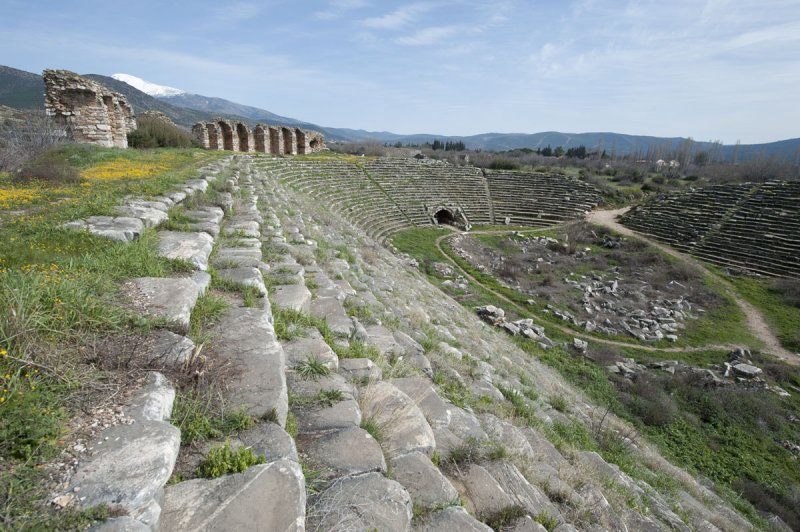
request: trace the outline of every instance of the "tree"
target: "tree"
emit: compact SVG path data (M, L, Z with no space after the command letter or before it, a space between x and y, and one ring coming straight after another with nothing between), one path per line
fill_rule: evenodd
M559 146L554 150L553 155L556 157L561 157L563 154L564 156L564 149L560 146Z
M693 159L693 163L697 166L701 167L706 165L709 161L710 157L707 151L703 150L696 153Z

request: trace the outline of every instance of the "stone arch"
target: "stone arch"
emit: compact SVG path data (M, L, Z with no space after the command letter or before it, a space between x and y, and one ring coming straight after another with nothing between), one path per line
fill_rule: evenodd
M284 127L280 129L281 131L283 139L283 153L288 155L297 153L296 149L295 136L294 132L290 128Z
M221 150L222 146L220 142L220 130L218 125L213 123L207 123L206 126L208 138L208 145L209 149L216 150Z
M436 224L439 225L445 224L448 225L456 225L456 217L454 213L450 210L446 208L440 208L434 213L433 218Z
M281 129L276 127L268 127L269 135L269 153L273 154L278 155L282 153L282 136Z
M256 125L253 131L254 146L254 150L257 152L264 153L268 152L267 147L267 135L265 131L265 127L261 125Z
M221 143L221 149L225 150L234 151L234 142L233 137L234 131L230 124L224 121L218 121L217 124L219 128L222 142Z
M298 128L296 130L295 128L297 152L299 154L304 154L308 153L307 145L307 137L305 132Z
M320 147L320 140L318 137L314 136L309 142L309 147L311 152L317 151Z
M238 139L238 147L240 152L246 153L250 151L250 133L246 125L240 122L236 124L236 132Z

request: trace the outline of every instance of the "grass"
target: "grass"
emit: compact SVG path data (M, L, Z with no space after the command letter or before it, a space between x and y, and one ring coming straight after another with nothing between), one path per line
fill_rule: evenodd
M383 432L381 427L378 423L374 418L363 418L360 427L367 432L379 443L383 441Z
M296 365L294 369L301 378L305 380L316 380L320 377L330 375L330 369L321 361L315 358L311 358Z
M737 291L742 297L761 311L768 323L777 333L779 340L784 347L795 352L800 352L800 306L787 302L781 286L776 281L743 276L732 276L727 279L733 284Z
M44 154L38 162L45 164L65 164L81 173L81 181L57 183L35 180L17 186L7 174L0 176L0 209L23 209L17 217L5 217L0 232L0 363L3 383L0 410L0 528L59 529L80 529L103 515L103 510L92 510L79 514L66 511L55 514L45 505L48 485L42 464L59 453L62 433L73 414L75 391L91 389L91 383L103 378L103 369L89 365L86 348L97 335L146 332L155 322L131 314L119 305L120 281L139 276L167 276L189 270L188 264L157 257L155 230L147 229L137 241L125 244L62 228L63 223L93 215L109 215L125 196L154 196L171 191L190 178L195 177L198 166L218 158L218 154L197 150L121 150L82 145L65 145Z
M230 306L226 300L212 293L208 292L198 298L190 316L190 336L195 343L199 345L208 340L208 328L215 323L226 309Z
M667 456L692 472L712 478L722 490L727 490L729 500L754 523L763 523L748 501L736 496L734 492L744 479L752 479L760 488L757 502L763 508L779 509L783 518L791 521L794 516L786 486L797 485L800 468L776 442L789 438L785 423L790 411L798 411L800 404L794 398L782 400L772 394L753 393L709 401L709 392L693 386L667 388L666 393L679 402L679 415L665 425L649 426L621 400L622 394L604 368L559 347L543 351L535 343L513 336L512 341L525 352L557 370L567 381L584 392L594 404L628 420ZM558 448L596 451L607 461L616 464L631 477L643 480L668 497L678 489L676 482L658 471L648 469L632 452L628 440L600 425L592 431L578 422L540 424L522 393L502 387L498 389L504 394L506 415L539 428ZM433 231L416 229L395 236L395 244L402 251L411 252L435 284L442 282L423 265L442 260L433 243L436 235ZM720 316L711 309L709 322L694 328L695 334L707 338L715 330L721 337L749 342L753 339L730 333L729 328L740 322L739 315ZM470 292L458 298L461 305L471 308L479 305L494 304L508 309L508 304L479 286L470 286ZM719 363L727 354L713 349L708 351L669 353L669 357L700 365ZM783 366L770 362L762 364L783 387L800 386L800 376ZM642 361L658 359L658 355L640 350L632 345L619 351ZM434 372L434 380L444 395L458 389L442 372ZM458 449L445 462L475 459L474 449ZM472 270L467 270L481 282L494 289L499 285L492 278ZM566 401L553 397L550 404L556 409L567 408ZM763 286L757 292L763 300L769 296L775 306L775 293L770 294ZM449 255L461 265L468 267L454 255ZM723 304L724 312L729 312L731 307Z
M247 414L243 408L231 411L222 407L214 396L188 391L177 393L173 409L171 422L181 430L181 445L188 445L198 442L230 435L239 431L248 429L254 425L255 420Z
M501 531L512 524L516 520L527 515L527 511L522 507L518 505L512 505L503 508L487 516L482 516L482 520L493 530L497 531Z

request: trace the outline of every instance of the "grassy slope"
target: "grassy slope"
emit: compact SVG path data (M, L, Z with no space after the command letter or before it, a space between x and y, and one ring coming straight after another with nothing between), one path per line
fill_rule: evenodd
M800 308L786 304L779 293L773 288L773 282L770 280L739 276L729 278L741 295L750 303L757 307L764 315L770 326L774 327L783 346L800 353Z
M82 351L94 334L141 330L151 324L120 309L114 301L119 281L132 276L168 274L186 269L187 265L157 257L155 231L147 230L137 242L125 244L59 228L63 222L95 214L106 214L128 194L153 195L168 191L196 174L196 167L220 155L198 150L171 150L135 151L68 145L46 155L49 164L65 163L96 178L70 184L27 183L14 185L8 176L0 177L0 215L5 219L0 229L0 350L0 377L3 381L0 408L0 528L77 529L104 513L102 509L88 513L60 512L56 515L44 509L43 500L48 494L39 464L60 453L59 440L71 415L72 396L87 382L97 377L85 363ZM23 215L8 216L10 210L25 211Z
M631 389L628 381L610 376L603 368L559 348L543 351L530 342L515 338L517 344L524 350L560 372L569 382L583 390L594 403L610 407L617 414L629 420L670 459L695 473L715 480L735 506L757 524L764 525L749 502L758 503L762 509L770 508L777 513L788 512L785 519L800 518L793 510L792 487L800 485L800 466L781 445L780 440L797 440L797 430L788 420L790 415L800 415L800 400L794 396L787 399L759 390L751 391L699 388L688 382L658 376L636 388ZM417 258L434 283L441 286L441 279L430 275L424 264L443 261L433 242L442 230L412 229L397 234L392 242L398 249ZM634 477L643 473L618 447L596 442L585 447L600 449L607 460L614 462ZM773 362L763 361L771 379L783 387L800 386L800 372ZM727 352L709 351L672 353L667 357L702 366L726 360ZM483 304L504 305L495 295L478 287L472 287L468 298L453 296L468 308ZM642 362L665 358L632 346L619 351ZM500 284L490 277L473 270L475 277L495 291ZM463 262L454 252L451 256L463 267ZM737 494L745 492L750 502L741 499Z

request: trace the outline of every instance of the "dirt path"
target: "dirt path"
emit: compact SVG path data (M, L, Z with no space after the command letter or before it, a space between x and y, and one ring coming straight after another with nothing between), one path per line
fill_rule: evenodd
M695 259L642 236L616 222L616 217L626 212L628 208L623 209L594 211L587 216L588 222L607 227L621 234L641 239L666 253L692 265L706 274L713 276L721 281L726 291L736 302L745 314L748 327L754 335L766 345L763 350L793 365L800 363L797 356L783 348L776 337L772 332L761 314L756 308L741 298L730 283L711 272ZM549 327L554 327L566 334L599 343L621 347L631 347L651 352L671 353L710 350L732 350L742 346L726 344L715 344L692 347L674 347L662 348L595 337L560 324L547 323ZM436 239L435 244L442 257L455 267L468 279L512 306L523 315L532 314L529 309L524 309L512 300L484 285L464 270L444 252L441 246L442 241L452 238L462 232L454 231L453 233L440 236ZM493 230L491 231L473 231L469 234L503 234L509 231ZM553 228L549 227L544 229L536 229L521 232L534 232Z

